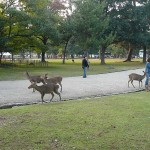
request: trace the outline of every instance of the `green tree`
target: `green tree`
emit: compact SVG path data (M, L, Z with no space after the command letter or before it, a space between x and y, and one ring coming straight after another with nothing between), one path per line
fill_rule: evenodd
M24 1L25 7L26 5L25 9L26 13L28 13L30 17L30 24L29 28L32 33L32 36L34 36L38 39L36 40L40 40L43 45L41 48L42 58L41 56L41 61L44 62L45 62L45 54L48 49L49 49L48 46L50 45L52 46L58 44L59 34L58 29L60 16L59 15L59 10L57 9L63 9L63 7L62 5L58 5L59 3L58 4L59 0L55 1L42 0L44 1L38 0L31 0L29 1Z
M73 13L71 7L72 7L72 3L70 2L68 7L65 9L65 13L61 20L59 29L60 33L60 44L64 45L63 52L62 50L63 58L63 64L65 63L65 59L67 51L69 45L69 43L70 45L73 40L74 36L74 23L73 19L72 14Z
M5 27L7 20L1 13L0 16L0 63L1 65L2 53L3 52L7 51L7 47L6 44L8 40L8 37L6 35L6 31L5 33L6 28Z
M113 29L116 31L116 37L115 42L117 43L124 42L128 43L129 47L128 52L128 56L126 60L127 61L131 61L133 50L134 47L138 45L142 46L145 49L149 39L149 22L148 24L149 20L147 18L148 14L146 10L145 12L145 6L147 5L148 1L146 0L140 0L136 1L136 0L127 1L119 0L113 1L107 0L110 12L112 28ZM145 52L145 56L143 58L143 63L145 60L146 54Z
M10 43L11 43L12 40L11 35L12 28L13 24L14 23L12 19L12 15L8 12L11 10L12 10L15 3L15 1L13 0L8 0L10 1L6 1L0 2L0 54L1 52L0 58L0 62L1 64L2 52L13 52L14 49L13 48Z
M109 23L109 16L106 11L105 8L106 8L106 4L101 2L102 1L97 0L91 1L93 0L85 0L81 1L77 1L76 4L76 9L74 12L75 24L76 34L78 41L79 45L82 47L84 51L89 51L90 49L94 49L99 50L100 48L100 52L101 64L105 64L105 53L106 49L112 42L115 36L115 34L110 30Z
M23 50L29 46L26 37L30 38L31 34L29 34L28 23L29 25L29 18L27 14L23 11L23 6L19 5L20 4L18 1L14 0L8 0L1 3L1 18L0 20L4 23L1 23L1 28L3 25L3 28L1 34L3 34L4 35L0 37L6 40L3 40L3 44L2 45L6 48L1 48L1 51L5 51L13 53L12 54L12 62L13 60L13 54ZM3 22L2 20L3 17ZM5 22L4 20L5 17ZM0 41L2 41L1 39Z

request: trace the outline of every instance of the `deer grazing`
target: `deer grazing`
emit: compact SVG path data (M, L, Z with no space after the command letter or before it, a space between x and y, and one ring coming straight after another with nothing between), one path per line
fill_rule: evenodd
M61 102L61 96L59 92L58 91L59 85L53 84L54 83L48 84L44 84L39 86L35 84L37 83L34 82L32 83L31 84L28 88L29 89L33 88L37 90L41 95L41 97L42 103L46 101L43 100L45 94L51 94L52 95L52 99L51 97L50 102L51 102L54 96L54 94L55 92L58 96L59 94L60 100Z
M39 75L30 76L28 72L26 70L26 75L28 79L31 83L41 83L45 84L44 79ZM33 93L35 91L33 87Z
M62 86L61 81L62 83L62 77L60 76L55 77L51 78L49 78L48 79L47 74L45 74L44 78L43 78L45 83L49 84L53 83L54 84L59 84L61 88L61 93L62 91Z
M145 77L146 76L146 72L143 71L143 73L145 74L141 75L135 73L131 73L129 76L128 86L129 88L129 83L130 81L134 88L136 87L134 86L133 83L134 80L139 81L139 89L140 87L140 82L142 87L142 81Z

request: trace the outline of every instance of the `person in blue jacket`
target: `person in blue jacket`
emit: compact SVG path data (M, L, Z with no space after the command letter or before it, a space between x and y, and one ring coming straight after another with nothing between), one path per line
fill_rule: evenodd
M145 86L146 91L150 90L148 88L148 84L150 76L150 56L147 60L147 62L145 68L146 75Z
M87 60L85 56L84 55L82 62L83 74L83 78L86 78L87 77L86 73L86 69L89 68L89 65Z

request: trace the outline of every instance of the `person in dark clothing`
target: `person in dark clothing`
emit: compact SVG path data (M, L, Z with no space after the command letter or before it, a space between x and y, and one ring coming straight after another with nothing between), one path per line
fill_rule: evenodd
M84 72L83 73L83 78L86 78L87 74L86 76L86 71L88 67L89 69L89 65L87 60L84 55L82 62L82 67Z

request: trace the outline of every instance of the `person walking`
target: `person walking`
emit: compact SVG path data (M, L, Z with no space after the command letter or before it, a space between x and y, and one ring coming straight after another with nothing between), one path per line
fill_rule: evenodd
M85 56L84 55L82 62L83 74L83 78L86 78L87 76L86 71L88 67L89 69L89 65L87 60Z
M150 56L147 60L147 62L145 68L146 75L145 86L145 90L148 91L149 89L148 88L148 84L150 76Z

